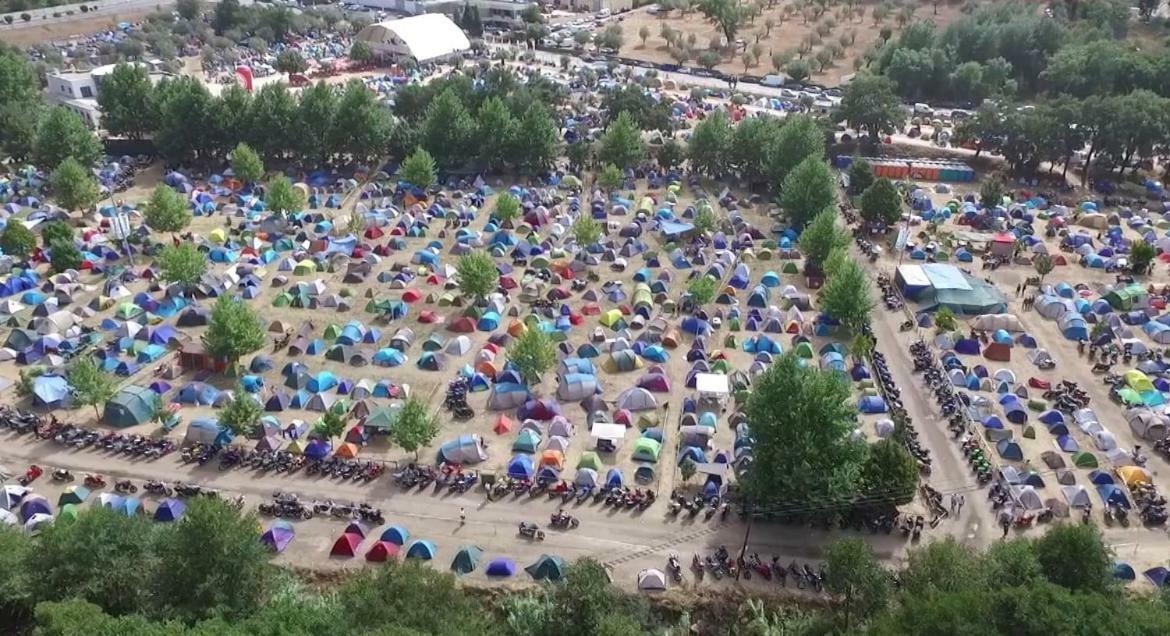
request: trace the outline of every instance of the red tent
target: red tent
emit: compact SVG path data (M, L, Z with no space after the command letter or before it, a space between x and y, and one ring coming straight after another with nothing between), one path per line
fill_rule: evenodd
M494 432L500 435L502 435L511 431L513 423L508 416L500 415L496 423L493 428Z
M448 327L450 331L458 333L471 333L475 331L475 322L471 317L463 316L450 323Z
M381 563L394 558L398 555L400 548L399 546L390 542L381 540L374 543L370 549L366 552L365 559L368 561Z
M416 302L421 299L422 295L418 290L413 289L409 289L404 291L401 298L404 302L408 303L412 303Z
M347 533L343 533L335 542L330 552L330 556L350 558L354 557L358 548L362 541L362 537L355 534Z

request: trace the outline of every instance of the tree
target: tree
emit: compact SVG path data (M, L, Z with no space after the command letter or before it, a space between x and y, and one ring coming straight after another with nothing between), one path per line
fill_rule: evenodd
M478 301L483 299L496 290L499 276L499 272L493 259L485 251L475 251L461 256L457 262L456 269L460 292Z
M468 148L475 131L475 125L466 107L452 88L447 88L432 101L426 111L426 117L421 130L422 145L430 152L437 164L445 169L461 164L469 155Z
M1094 525L1079 524L1057 524L1035 542L1034 547L1037 559L1046 578L1055 584L1076 592L1104 592L1111 584L1112 556L1109 549L1102 543L1100 531Z
M50 182L52 186L54 195L60 205L67 210L84 210L96 203L100 196L99 186L97 182L88 170L70 156L58 165L51 175Z
M905 122L906 115L901 106L901 102L895 93L892 81L885 77L866 73L862 73L854 77L845 90L838 108L836 115L838 121L844 121L856 130L868 132L872 142L876 143L879 134L894 132Z
M623 111L608 127L599 141L598 157L602 162L613 165L620 169L631 168L639 164L645 154L641 133L631 117Z
M241 515L229 507L227 503L216 498L200 497L189 500L181 523L174 524L170 532L158 534L153 550L164 567L156 568L154 584L148 589L154 593L156 606L164 609L164 614L187 620L204 618L214 613L229 618L242 619L258 609L268 592L270 579L267 548L261 543L259 533L260 525L254 514Z
M412 397L404 403L390 431L392 441L402 447L405 451L414 453L416 462L418 459L418 453L421 448L431 443L440 430L437 419L427 408L426 404L417 398Z
M697 307L701 307L706 305L714 299L718 283L713 278L704 275L693 279L688 285L687 290L690 297Z
M624 181L624 177L622 171L618 167L611 163L604 166L597 178L598 185L605 191L612 192L622 187Z
M303 155L309 163L318 164L326 162L336 151L340 153L344 135L337 135L341 131L348 131L348 126L339 125L334 121L338 113L339 96L336 87L321 81L302 89L297 103L295 117L297 133L296 138L290 146Z
M83 263L83 259L81 253L74 244L73 241L59 241L50 244L49 260L54 272L61 273L70 270L77 270L81 268Z
M297 138L288 134L289 130L296 130L301 125L299 107L296 99L282 81L263 85L256 93L251 105L249 117L250 127L248 137L250 145L262 154L267 161L279 160L288 153L298 148Z
M497 171L503 168L516 142L517 125L504 101L494 95L484 101L477 113L477 122L476 145L479 149L479 161L490 171Z
M226 295L221 295L212 309L207 329L202 337L207 353L214 357L227 359L234 366L242 356L253 353L265 345L266 339L263 322L250 305L243 301Z
M644 49L647 39L650 37L651 33L650 29L647 25L643 25L639 30L638 35L641 41L641 44Z
M155 127L154 87L144 65L120 63L107 75L102 78L102 86L97 95L97 101L102 113L102 126L111 136L138 139L153 131Z
M202 277L206 271L208 261L206 255L198 250L193 243L185 242L176 245L167 245L159 254L156 264L159 269L161 279L168 282L180 284L185 294L189 293Z
M264 165L258 154L246 143L240 142L232 152L231 157L232 168L236 177L245 184L251 184L259 181L264 176Z
M872 167L868 161L860 157L854 157L847 172L849 184L849 193L853 195L857 195L866 191L874 182L876 178L873 172Z
M1002 205L1005 194L1005 188L1003 182L997 177L993 177L983 181L980 187L980 202L983 207L989 210Z
M312 431L318 436L331 441L343 436L347 422L345 414L330 409L324 413L320 419L315 424Z
M803 59L797 59L789 62L786 71L790 79L794 82L799 84L808 79L811 74L811 67L808 61Z
M718 224L718 221L709 205L700 205L692 220L692 224L696 232L702 235L705 235L715 230Z
M952 310L948 307L942 307L935 313L935 324L937 329L940 333L947 332L954 332L958 327L958 322L956 317Z
M796 166L784 179L781 194L780 202L792 226L797 229L801 229L820 211L835 205L836 199L836 185L834 177L826 162L817 157L809 157Z
M375 53L372 48L367 42L360 40L355 40L350 49L349 54L349 58L354 61L360 63L367 63L372 61L375 57Z
M511 154L511 161L520 171L530 173L546 169L556 161L560 151L560 136L559 127L546 106L539 102L533 102L525 109L518 122ZM588 148L583 142L577 142L581 147Z
M579 246L587 247L595 244L600 240L603 235L603 228L588 212L582 212L574 221L571 228L571 232L575 240Z
M360 80L350 80L344 87L337 102L327 137L329 146L333 152L346 156L352 161L358 163L372 163L385 154L394 132L394 125L390 112Z
M493 213L493 217L500 222L501 226L506 227L510 227L512 222L521 216L521 206L519 200L510 194L504 193L499 196L496 201L495 211Z
M732 140L732 129L727 116L720 110L716 110L696 125L687 147L687 153L691 168L700 173L717 178L725 174L728 168L728 155Z
M74 238L74 229L64 221L56 220L44 224L40 227L42 244L46 248L58 241L72 242Z
M868 544L860 538L849 538L836 541L827 548L825 556L828 570L825 583L826 590L840 598L839 607L844 632L848 633L853 629L855 619L861 619L884 610L890 598L890 576L882 567Z
M712 70L721 60L721 55L717 52L710 49L699 54L697 61L700 66L708 70Z
M190 21L196 20L201 14L203 10L203 5L201 0L177 0L176 5L176 10L183 19Z
M860 214L863 219L872 224L883 227L887 227L897 223L902 218L902 198L891 181L885 178L879 178L862 195L860 203Z
M864 361L868 360L875 350L876 343L872 336L865 333L856 333L851 340L848 347L850 354L860 361Z
M307 202L303 191L295 187L289 178L282 174L278 174L268 181L266 188L265 199L269 210L278 213L289 214L303 210Z
M10 219L4 229L0 234L0 246L3 250L4 254L13 256L20 260L27 258L36 248L36 237L20 219Z
M807 264L816 268L820 268L833 250L848 247L851 237L837 224L837 214L835 208L829 207L816 214L810 222L804 228L799 237L799 246Z
M1150 267L1157 254L1154 246L1144 240L1138 240L1132 246L1130 252L1130 263L1134 273L1140 275L1149 273Z
M851 259L837 271L831 274L820 295L820 307L828 315L838 320L853 333L859 332L869 321L874 302L871 295L870 283L863 268Z
M1053 271L1055 264L1052 258L1046 254L1037 254L1033 259L1033 266L1040 278L1041 283L1047 275Z
M557 352L551 337L541 329L528 328L507 348L508 360L517 368L525 382L531 385L539 384L542 374L552 367L557 361Z
M688 456L684 460L679 466L680 474L684 483L689 482L691 478L693 478L697 471L696 463Z
M192 213L185 198L166 184L160 183L155 188L145 206L144 213L144 223L154 231L176 233L186 228L192 219Z
M40 165L48 169L54 169L64 160L71 157L83 166L93 166L100 158L102 153L101 144L78 115L63 105L50 109L47 115L40 120L33 146L34 160Z
M292 49L288 49L281 52L277 57L275 61L274 68L279 72L285 73L290 75L296 73L302 73L308 69L308 63L298 51Z
M783 124L765 149L768 178L774 183L782 183L784 179L798 164L811 157L821 159L825 156L825 132L819 123L811 116L802 114L788 116Z
M418 147L410 155L405 158L400 167L398 175L402 181L423 189L429 188L436 180L436 169L435 162L430 153L424 147Z
M80 406L92 406L95 410L95 414L100 420L101 414L99 408L112 398L116 391L116 381L114 377L102 370L91 355L81 355L70 364L67 370L67 380L73 391L74 402Z
M666 170L670 170L681 165L685 158L683 147L672 138L666 140L659 149L657 155L657 160L660 167Z
M862 494L868 503L876 505L887 503L894 505L902 505L910 502L913 498L918 482L919 473L917 463L900 441L887 437L869 446L867 456L861 472Z
M698 5L699 10L712 21L723 35L729 47L735 42L735 36L743 22L745 17L743 8L734 0L701 0Z
M777 504L785 511L832 510L847 503L855 494L864 455L864 445L851 439L855 414L849 388L845 381L831 373L803 366L793 354L782 356L754 381L753 390L747 401L746 410L756 442L754 449L755 459L746 473L743 485L748 497L758 505Z

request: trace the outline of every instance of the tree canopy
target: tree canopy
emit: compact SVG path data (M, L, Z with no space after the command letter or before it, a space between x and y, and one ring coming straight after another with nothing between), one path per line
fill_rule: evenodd
M834 249L847 247L851 241L845 230L838 225L836 208L829 207L816 214L800 234L799 245L806 262L818 267L822 265Z
M849 259L837 271L829 272L828 281L822 289L820 295L820 308L828 315L840 321L843 326L855 333L861 330L868 322L874 305L869 278L862 267L854 259Z
M266 342L263 322L250 305L243 301L222 294L217 300L211 312L207 329L202 337L208 353L213 356L225 358L234 364L243 356L255 352L264 346Z
M249 435L251 431L258 423L264 412L264 407L259 400L248 392L241 382L236 384L231 401L217 414L219 423L230 430L236 435Z
M815 215L836 203L836 185L833 173L824 160L818 157L808 157L795 167L784 180L781 195L780 202L792 226L797 229L802 229Z
M66 157L52 173L50 179L54 195L60 205L67 210L84 210L95 204L100 196L99 186L92 173L71 157Z
M417 461L419 450L432 442L439 432L439 427L436 416L429 411L427 405L419 399L411 397L404 404L391 428L390 433L392 441L408 452L414 453Z
M84 261L81 253L72 240L60 240L50 244L49 257L50 263L54 272L61 273L70 270L77 270L81 268Z
M475 251L461 256L456 264L456 269L460 291L465 295L477 300L483 299L496 290L499 277L499 273L495 262L486 252Z
M188 242L183 242L178 245L168 245L159 253L156 263L158 267L160 278L165 281L180 284L185 291L190 291L193 286L198 283L206 271L208 262L207 256L192 243Z
M176 233L185 229L193 217L188 203L182 195L164 183L160 183L154 189L144 208L143 215L145 224L154 231Z
M245 184L258 182L264 175L264 165L258 154L247 143L241 142L234 147L231 157L232 168L237 178Z
M72 158L85 167L92 166L100 159L102 151L100 142L76 113L64 106L59 106L49 110L46 116L42 118L37 130L32 150L34 159L39 165L53 170L67 158Z
M853 78L845 90L836 115L839 121L843 121L856 130L867 132L874 141L882 133L894 133L905 121L906 116L901 107L901 102L893 90L893 83L885 77L863 73Z
M426 149L421 147L414 150L403 162L398 173L400 178L407 183L423 189L429 188L437 179L435 161Z
M884 178L879 178L862 193L860 204L860 213L863 219L874 225L886 227L896 224L902 218L902 197L891 181Z
M645 150L640 130L629 114L622 112L609 125L599 140L598 157L604 163L613 165L620 169L630 168L639 164L645 156Z
M538 384L543 374L555 365L557 358L557 352L552 339L549 335L540 329L534 328L528 328L509 345L507 351L508 360L517 368L525 382L531 385Z
M582 246L589 246L597 243L604 236L603 226L590 215L586 213L582 213L573 223L570 230L572 235L577 243Z
M688 161L693 170L717 178L723 175L728 166L728 154L731 148L733 131L727 117L720 109L698 123L695 127L687 146Z
M20 259L27 258L36 248L37 242L35 234L19 219L10 219L4 229L0 234L0 246L6 255L10 255Z
M100 419L101 414L99 408L114 396L117 385L114 377L102 370L91 355L81 355L70 364L67 370L67 380L72 389L75 404L82 406L92 406Z
M708 276L701 276L691 281L688 285L687 290L695 304L700 307L709 303L714 299L718 284L716 280Z
M111 72L102 78L102 86L96 97L102 114L102 127L106 129L111 136L139 139L155 129L157 116L153 87L145 65L119 63Z
M269 180L266 188L265 199L269 210L279 213L294 213L303 210L307 202L304 193L293 185L290 179L281 173Z

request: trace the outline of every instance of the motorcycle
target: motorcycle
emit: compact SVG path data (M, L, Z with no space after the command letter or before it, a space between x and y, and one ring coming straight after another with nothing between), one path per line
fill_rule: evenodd
M84 478L83 482L86 487L91 489L100 488L104 488L106 485L106 480L102 475L94 474L89 474Z
M70 471L63 469L58 469L53 471L51 477L54 482L71 482L75 480L74 475Z
M155 480L150 480L145 483L143 487L145 492L156 495L160 495L166 497L171 497L174 493L173 489L162 482Z
M580 523L579 519L571 515L559 511L550 515L550 526L554 528L563 529L576 529Z
M121 480L116 482L114 488L116 493L123 494L127 493L132 494L138 492L138 487L133 484L130 480Z
M34 464L29 467L24 475L19 478L20 485L27 486L38 478L43 474L43 469Z
M520 522L518 529L519 535L529 539L533 539L537 541L543 541L545 538L545 534L543 530L540 530L537 524L525 522Z
M681 583L682 579L682 572L680 563L677 555L672 553L668 559L668 572L676 583Z

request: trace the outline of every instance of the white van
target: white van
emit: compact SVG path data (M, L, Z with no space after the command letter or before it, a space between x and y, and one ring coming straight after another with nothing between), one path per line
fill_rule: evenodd
M765 76L761 81L761 85L772 87L782 87L785 83L786 77L783 75L770 74Z

